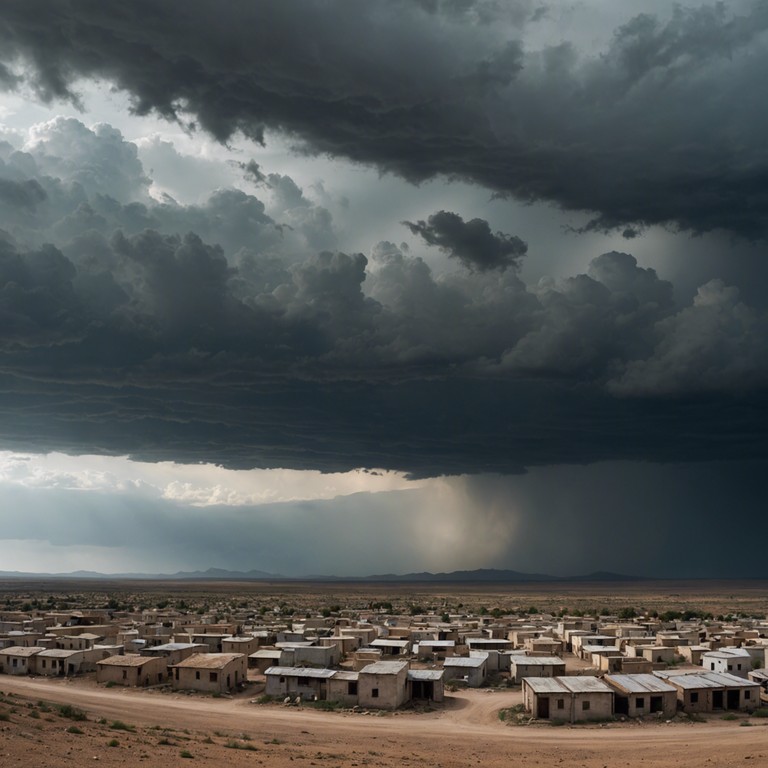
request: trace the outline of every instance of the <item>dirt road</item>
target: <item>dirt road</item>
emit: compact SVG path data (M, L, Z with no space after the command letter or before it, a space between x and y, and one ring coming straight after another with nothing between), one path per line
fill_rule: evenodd
M71 704L88 712L91 720L123 721L138 727L135 748L147 750L143 759L148 764L174 765L176 757L157 755L146 747L148 734L157 734L162 729L172 729L194 745L195 758L243 765L267 758L266 765L277 766L307 759L311 765L332 757L334 765L403 765L411 761L445 767L478 764L494 767L504 765L549 766L561 764L592 768L639 766L646 768L714 768L741 765L768 766L768 727L755 718L751 727L714 718L706 723L635 723L554 728L547 726L517 727L504 725L498 718L498 709L520 703L520 692L469 691L452 694L446 707L438 712L376 715L316 711L312 709L252 704L248 698L213 698L115 688L106 689L95 685L38 679L2 677L1 691L23 696L27 706L39 701ZM61 736L65 729L46 726L38 740L32 732L16 729L44 745L41 764L55 766L60 750L82 748L83 737ZM0 756L31 755L29 748L10 725L0 731ZM259 750L234 749L226 740L243 733L258 740ZM102 750L92 756L116 766L126 757L115 750ZM106 735L92 725L95 750ZM18 724L25 727L23 706L17 706ZM1 763L33 766L37 762Z

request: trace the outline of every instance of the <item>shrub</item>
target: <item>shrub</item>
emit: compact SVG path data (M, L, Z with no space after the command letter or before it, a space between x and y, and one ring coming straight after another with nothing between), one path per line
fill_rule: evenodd
M135 732L135 727L118 720L111 722L109 728L115 730L131 732Z
M752 717L763 718L768 718L768 708L759 708L754 710L751 714Z
M119 742L118 740L114 738L107 742L107 746L110 747L117 747L119 746Z
M193 759L194 757L191 752L187 750L183 750L179 753L181 758L189 759Z
M72 734L81 735L84 733L83 730L76 726L72 725L66 729L66 732Z
M60 716L77 721L86 721L87 717L86 713L68 704L66 705L59 705L58 709Z

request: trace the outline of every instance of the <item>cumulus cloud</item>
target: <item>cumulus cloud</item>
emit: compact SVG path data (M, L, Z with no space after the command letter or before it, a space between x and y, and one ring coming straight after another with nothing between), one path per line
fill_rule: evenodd
M308 150L367 163L417 182L437 176L468 180L519 199L551 201L566 209L594 212L589 228L626 230L662 222L698 232L720 228L751 238L764 238L768 219L763 144L767 112L754 98L767 64L768 15L761 0L672 8L664 13L626 13L605 44L596 50L580 39L564 40L556 21L530 2L397 2L385 8L346 0L224 5L208 0L136 1L118 11L114 4L8 1L0 14L0 39L6 86L23 76L45 98L74 98L77 78L102 77L133 96L135 111L193 122L223 141L238 131L260 142L269 128L289 135ZM314 45L306 46L306 29L311 29ZM534 32L539 45L526 47Z
M450 256L458 259L468 268L472 270L485 271L491 269L503 270L517 265L517 260L527 253L527 245L520 238L499 232L493 234L487 221L477 218L465 222L462 217L455 213L442 210L429 216L427 221L403 222L415 235L419 235L427 244L438 247Z

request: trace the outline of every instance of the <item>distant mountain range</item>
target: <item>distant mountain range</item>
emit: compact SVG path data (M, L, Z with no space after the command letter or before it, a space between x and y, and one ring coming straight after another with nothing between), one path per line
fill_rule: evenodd
M527 573L511 570L483 569L456 571L441 573L422 572L403 574L381 574L358 577L343 577L327 575L312 575L300 577L288 577L258 570L242 571L233 571L217 568L210 568L204 571L182 571L171 574L119 573L108 574L82 570L66 573L40 573L9 571L0 571L0 579L83 579L106 580L161 580L276 581L361 582L426 583L430 582L447 583L478 583L603 582L640 581L642 577L599 571L584 575L561 577L537 573Z

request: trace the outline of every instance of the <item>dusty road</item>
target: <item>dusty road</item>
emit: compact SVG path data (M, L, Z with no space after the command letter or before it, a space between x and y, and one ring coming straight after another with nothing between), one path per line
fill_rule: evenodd
M467 691L451 695L449 704L437 713L365 715L251 704L249 698L214 698L100 687L93 684L5 677L0 682L7 702L16 702L10 722L0 723L0 765L71 765L81 751L111 766L139 759L149 765L189 765L180 753L185 744L193 759L231 765L260 764L279 766L300 763L344 766L425 764L432 766L501 765L552 766L561 764L586 768L641 766L648 768L715 768L740 765L768 767L768 726L755 718L751 727L715 718L705 723L638 724L634 723L584 727L508 726L498 721L498 709L520 702L520 692ZM33 720L31 714L37 701L71 704L88 712L89 723L77 724L85 733L72 735L65 730L69 722L49 715ZM120 720L136 727L136 733L119 733L119 748L105 748L110 736L109 723ZM239 741L240 749L233 749L233 741L245 733L251 739Z

